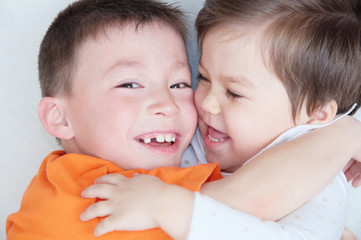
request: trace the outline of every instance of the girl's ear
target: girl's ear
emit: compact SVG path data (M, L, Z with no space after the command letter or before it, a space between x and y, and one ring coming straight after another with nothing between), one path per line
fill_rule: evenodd
M321 124L325 124L331 122L335 117L337 113L337 108L338 110L337 104L335 100L331 100L326 104L321 107L312 113L309 117L307 124L315 124L313 125Z
M73 130L67 119L65 115L62 107L62 103L61 99L52 97L44 97L40 102L38 108L38 115L41 122L45 129L52 135L60 139L67 140L71 139L74 135Z

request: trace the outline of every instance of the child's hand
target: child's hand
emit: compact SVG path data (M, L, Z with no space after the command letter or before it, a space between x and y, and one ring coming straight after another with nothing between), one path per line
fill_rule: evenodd
M178 186L166 184L156 177L148 175L136 175L132 178L128 178L118 174L109 174L97 179L95 184L85 189L82 193L82 197L87 198L95 198L106 199L90 206L87 210L82 213L80 217L82 221L87 221L94 218L108 216L98 224L93 235L99 236L115 230L126 230L130 231L143 230L157 227L161 227L165 231L174 238L180 239L184 239L188 231L194 198L193 193ZM171 221L169 216L178 216ZM183 208L179 208L180 204Z
M359 147L357 152L353 155L353 159L348 162L348 163L343 170L348 181L352 181L352 185L353 187L357 187L361 186L361 147ZM356 133L359 136L361 136L361 122L356 119L352 117L349 117L351 120L354 128ZM359 142L358 141L359 138L358 138L353 141Z
M352 181L352 185L353 187L357 187L361 186L361 163L360 161L356 161L353 159L348 163L344 169L344 172L346 177L348 181Z
M96 180L95 184L85 189L82 193L82 197L87 198L95 198L106 199L105 201L101 201L94 204L81 214L81 220L86 221L98 217L109 216L99 223L95 230L94 235L99 236L111 231L118 230L142 230L157 227L157 226L151 214L151 210L154 209L156 203L151 199L156 199L157 191L159 183L162 184L161 180L153 176L145 175L140 175L131 180L130 179L119 174L109 174L111 175L106 175ZM143 187L145 181L154 187L148 191Z

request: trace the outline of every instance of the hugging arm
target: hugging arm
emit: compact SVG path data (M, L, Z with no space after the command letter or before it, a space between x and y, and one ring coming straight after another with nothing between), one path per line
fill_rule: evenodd
M315 130L296 139L273 148L263 153L246 165L238 170L232 175L222 180L206 184L201 192L213 198L230 206L244 218L250 214L262 219L276 220L281 218L312 198L334 178L352 157L360 162L361 156L361 124L351 117L346 117L337 121L331 126ZM117 229L131 230L130 226L137 226L137 230L160 225L169 234L176 239L184 239L191 231L192 212L198 209L194 194L184 189L170 185L165 184L160 181L149 181L150 176L138 176L125 182L122 179L118 180L128 187L118 189L118 201L104 201L105 205L95 208L90 207L83 215L83 220L87 220L97 216L103 216L110 215L110 221L97 227L98 233L103 233ZM98 197L108 199L115 194L112 189L105 198L97 193L101 192L93 185L85 191L84 197ZM142 206L142 210L137 217L126 218L134 213L129 212L129 199L135 200L131 205ZM152 188L155 193L147 195L138 189L148 191ZM152 223L144 224L138 219L146 219ZM110 210L110 205L114 209L123 208L117 212ZM239 226L234 222L229 222L229 226ZM323 210L319 206L318 211ZM274 225L273 220L269 224ZM192 210L195 203L196 208Z
M361 123L353 117L347 116L326 127L312 131L297 138L266 151L229 176L221 180L205 184L201 192L217 200L237 209L263 219L276 220L284 216L303 204L325 187L343 168L353 157L353 164L348 166L348 180L354 179L354 186L358 186L360 180L361 144Z
M206 196L197 193L195 199L192 219L188 236L188 240L205 239L274 239L282 240L307 239L339 239L344 227L344 217L346 209L346 183L341 173L326 188L305 204L288 215L278 221L263 220L237 210Z

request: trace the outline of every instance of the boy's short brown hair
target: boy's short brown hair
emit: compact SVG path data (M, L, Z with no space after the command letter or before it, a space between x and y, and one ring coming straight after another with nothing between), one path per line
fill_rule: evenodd
M286 89L292 105L293 114L294 118L305 101L309 114L333 99L338 103L338 113L346 112L354 103L358 103L357 109L361 103L361 51L360 47L361 17L361 1L357 0L224 0L206 0L203 8L196 19L196 26L198 33L198 41L200 45L208 31L214 28L230 24L236 24L247 26L267 25L263 35L262 53L267 64L281 80Z
M121 27L131 23L135 24L136 28L158 21L167 24L177 31L185 42L187 30L183 12L176 7L157 1L149 0L81 0L67 6L67 8L60 12L48 29L41 43L38 60L39 79L43 97L48 96L66 96L71 94L71 79L75 64L75 57L76 49L85 41L90 38L96 38L98 34L110 27Z

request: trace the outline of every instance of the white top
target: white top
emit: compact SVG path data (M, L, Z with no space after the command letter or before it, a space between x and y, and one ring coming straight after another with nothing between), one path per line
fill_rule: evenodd
M344 228L346 214L347 192L347 180L341 171L338 176L324 189L316 196L287 216L276 222L272 221L264 221L260 219L229 207L206 196L196 193L191 225L188 240L217 239L245 239L249 240L256 239L275 239L279 240L286 239L335 239L339 240ZM327 126L331 124L335 121L348 114L349 113L339 116L332 122L326 125L301 125L287 131L259 153L255 156L272 147L297 137L313 129ZM191 158L190 150L187 155L184 155L183 167L205 162L203 147L204 146L198 130L192 141L192 149L193 153L196 157Z
M205 155L204 147L204 143L198 128L197 129L190 144L185 151L182 156L181 163L181 167L187 167L196 165L200 164L204 164L208 162L207 161Z

